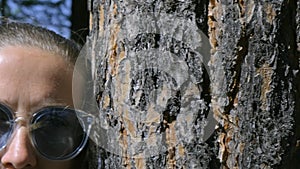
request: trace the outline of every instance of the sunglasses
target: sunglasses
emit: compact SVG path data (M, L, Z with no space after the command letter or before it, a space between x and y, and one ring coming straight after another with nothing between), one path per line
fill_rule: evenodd
M30 139L33 145L39 154L46 158L50 160L68 160L73 158L77 156L84 148L87 143L91 127L94 120L93 116L82 111L68 108L64 107L59 107L53 106L43 108L34 113L29 125L29 133ZM4 105L0 103L0 150L5 148L11 137L17 122L19 121L17 117L15 120L13 113L9 107Z

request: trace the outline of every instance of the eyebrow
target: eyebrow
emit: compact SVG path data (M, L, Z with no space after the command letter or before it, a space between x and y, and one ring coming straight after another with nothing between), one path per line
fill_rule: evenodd
M32 113L33 114L40 109L45 107L56 106L64 107L69 108L73 108L74 106L66 103L59 99L47 98L45 98L43 99L37 103L32 105L33 104L28 105L30 106L30 108L28 113ZM6 99L0 99L0 104L4 104L6 106L11 110L14 115L17 115L18 113L18 103L11 104L11 102Z
M68 104L64 102L61 101L63 100L50 98L46 98L44 99L40 102L32 107L31 110L37 110L44 107L54 106L69 107L73 107L73 106Z
M10 102L6 99L0 99L0 104L4 104L6 106L10 109L14 111L16 111L12 108L16 106L12 104L10 104Z

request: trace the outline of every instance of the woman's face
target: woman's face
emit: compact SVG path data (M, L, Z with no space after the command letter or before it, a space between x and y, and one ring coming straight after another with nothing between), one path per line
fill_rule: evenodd
M36 48L23 47L17 46L8 46L0 49L0 103L7 105L14 113L14 117L22 119L25 121L31 119L34 112L46 106L68 106L72 107L72 73L73 69L62 57L56 56ZM51 161L39 155L30 141L29 132L29 127L27 123L18 123L15 128L12 135L7 144L0 152L0 168L35 169L64 169L75 168L73 160L61 161Z

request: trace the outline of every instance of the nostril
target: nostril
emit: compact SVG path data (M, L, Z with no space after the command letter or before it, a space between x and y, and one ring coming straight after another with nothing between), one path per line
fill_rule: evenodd
M9 169L15 169L15 167L10 163L4 163L2 164L4 168Z
M23 169L21 168L32 167L30 166L32 165L28 164L25 166L16 166L11 163L2 163L2 166L6 169Z

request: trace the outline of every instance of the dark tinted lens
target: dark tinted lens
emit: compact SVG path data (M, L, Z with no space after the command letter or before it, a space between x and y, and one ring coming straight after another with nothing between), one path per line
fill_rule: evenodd
M13 125L10 121L11 121L12 117L11 113L10 113L9 109L4 106L0 104L0 148L3 148L6 144L9 138L12 131Z
M48 158L54 160L60 160L69 158L78 151L79 148L81 148L86 136L82 127L79 122L74 110L61 108L45 108L36 115L33 122L34 125L37 126L32 132L33 141L35 145L37 150L43 155Z

